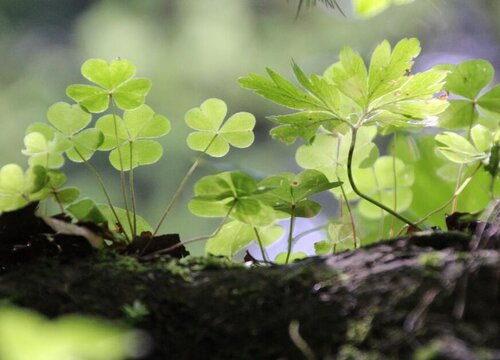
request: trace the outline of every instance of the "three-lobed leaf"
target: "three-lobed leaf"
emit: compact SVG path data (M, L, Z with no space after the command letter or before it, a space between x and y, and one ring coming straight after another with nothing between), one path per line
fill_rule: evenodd
M120 59L109 62L101 59L88 59L82 66L81 70L82 74L85 78L100 86L78 84L69 86L66 91L67 95L78 103L90 112L95 113L99 113L105 111L108 107L111 99L115 102L118 107L124 110L132 110L144 104L145 98L151 87L151 82L146 79L132 79L136 71L135 66L129 61Z
M111 114L102 116L96 123L96 128L100 130L104 135L104 140L98 150L105 151L111 150L109 157L109 161L115 169L127 171L136 167L143 165L152 164L158 161L161 157L163 153L163 149L160 143L152 139L166 135L171 130L170 122L164 116L156 114L148 105L142 105L135 109L125 111L122 119L119 117Z
M224 123L227 112L227 106L223 100L212 98L203 102L199 108L193 108L186 113L185 120L186 124L191 128L198 131L188 134L187 143L190 148L194 150L204 152L214 157L221 157L227 154L231 145L238 148L245 148L249 146L253 143L254 139L253 129L255 125L255 118L252 114L245 112L240 112L233 115Z

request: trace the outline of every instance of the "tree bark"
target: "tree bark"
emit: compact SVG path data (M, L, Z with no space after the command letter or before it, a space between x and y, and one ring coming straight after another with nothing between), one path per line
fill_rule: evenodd
M470 237L460 233L442 233L436 232L395 239L326 257L314 257L286 266L248 266L233 264L221 258L188 258L180 260L156 258L146 262L108 252L95 253L82 258L68 259L53 258L12 267L0 275L0 298L7 298L16 304L35 309L51 317L76 312L132 322L151 336L153 348L146 359L460 359L500 359L500 255L498 248L469 251ZM123 310L124 305L131 305L138 300L150 311L148 315L132 319Z

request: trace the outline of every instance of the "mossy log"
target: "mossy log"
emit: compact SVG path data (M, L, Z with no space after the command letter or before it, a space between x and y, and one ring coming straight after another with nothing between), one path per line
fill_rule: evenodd
M246 266L233 264L218 258L188 258L180 260L157 258L145 262L107 252L96 253L72 260L53 258L15 266L0 275L0 298L6 298L19 305L35 309L51 317L75 312L134 322L134 326L145 330L152 338L153 348L147 359L434 359L500 359L500 252L496 249L469 251L469 237L460 233L441 233L437 232L391 240L331 256L310 258L287 266ZM139 301L149 310L149 314L133 319L126 315L123 307Z

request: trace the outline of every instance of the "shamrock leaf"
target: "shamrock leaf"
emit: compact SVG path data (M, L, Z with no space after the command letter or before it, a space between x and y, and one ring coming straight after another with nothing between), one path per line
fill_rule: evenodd
M91 114L78 105L72 105L62 102L58 102L50 107L47 113L47 117L51 125L43 123L34 123L27 129L27 133L38 132L44 135L47 140L53 140L56 133L65 138L70 145L66 151L66 155L71 161L78 162L82 162L90 159L104 140L102 133L97 129L88 129L82 130L91 122Z
M25 155L29 156L29 162L30 166L39 165L51 169L63 167L64 162L64 158L62 154L70 148L71 148L71 144L62 134L56 133L52 140L48 140L42 133L36 132L31 132L26 135L24 139L25 149L21 151Z
M292 214L297 217L305 217L307 218L316 216L322 207L317 203L307 199L311 195L340 186L341 182L330 182L324 174L316 170L306 170L297 175L290 173L282 173L268 178L260 182L259 186L267 187L272 189L259 196L260 198L277 211L288 215Z
M225 256L230 258L256 240L256 235L254 230L254 226L234 220L223 225L216 235L210 238L207 242L205 249L205 253L219 256ZM264 247L268 246L280 239L284 232L282 227L278 225L273 225L263 228L259 228L260 238Z
M498 104L500 101L500 88L498 85L483 95L481 95L484 88L490 84L494 77L495 72L493 67L488 61L477 59L465 61L456 66L446 65L441 65L440 68L448 70L449 74L446 79L445 90L459 97L460 98L450 100L450 107L439 116L439 126L450 130L464 129L479 122L483 111L487 112L500 113L500 108Z
M153 110L147 105L143 105L133 110L125 111L123 121L120 117L113 115L106 115L102 117L97 121L96 126L104 135L104 140L98 149L102 151L107 151L111 150L109 157L110 162L115 169L127 171L141 165L152 164L158 161L161 157L163 153L163 149L160 143L151 139L160 137L166 135L170 130L170 122L163 116L155 114Z
M397 5L409 3L415 0L354 0L354 8L357 14L364 17L370 17L380 13L392 4L396 4Z
M258 187L256 180L243 172L233 171L207 176L201 179L195 184L194 193L195 195L188 205L191 212L197 216L210 217L223 217L228 216L236 220L255 226L266 226L272 223L275 217L273 208L262 201L256 196L261 192Z
M46 178L45 169L40 166L35 166L30 168L25 172L18 164L8 164L0 168L0 213L8 211L12 211L20 208L35 200L39 200L39 198L35 199L31 196L45 186Z
M66 91L67 95L78 103L90 112L97 113L105 111L108 107L111 99L115 102L118 107L124 110L132 110L145 103L145 98L151 87L151 83L149 80L140 78L136 79L131 79L135 74L136 70L135 66L127 60L114 60L109 63L101 59L90 59L83 64L81 70L82 74L85 78L100 86L88 85L72 85L68 87Z
M198 108L191 109L186 113L185 120L186 124L191 128L199 131L188 134L187 143L191 149L204 152L214 157L221 157L227 154L231 145L238 148L245 148L249 146L253 143L254 139L253 129L255 125L255 118L252 114L245 112L240 112L233 115L224 123L224 119L227 113L227 107L224 101L217 99L208 99Z

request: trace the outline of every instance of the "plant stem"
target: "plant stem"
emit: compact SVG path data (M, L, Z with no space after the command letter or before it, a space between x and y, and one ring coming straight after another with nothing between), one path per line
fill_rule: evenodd
M118 226L123 229L123 225L119 219L115 209L110 195L107 190L104 182L102 178L98 172L93 165L88 162L79 151L75 148L77 154L82 160L89 170L94 176L97 180L106 198L108 204ZM125 231L124 232L127 241L131 241Z
M397 137L397 132L395 132L394 135L393 139L392 160L393 173L394 193L394 200L393 207L396 212L397 210L397 186L396 165L396 160L395 149ZM389 237L393 237L394 233L394 226L395 220L393 216L391 219L390 231L389 232Z
M261 251L263 259L263 261L267 264L269 263L268 258L267 258L264 246L263 246L261 238L257 228L254 226L253 225L253 229L257 238L257 241Z
M286 257L285 264L289 264L290 255L291 257L293 238L293 234L295 219L295 204L293 204L291 208L291 213L289 229L288 240L287 256Z
M353 242L354 248L358 248L357 239L356 227L355 224L354 219L351 208L344 189L342 184L340 187L344 201L346 205L350 219L352 230L353 238ZM340 181L339 177L337 181Z
M194 162L182 180L167 207L162 214L158 223L153 233L153 237L157 234L163 222L170 212L177 199L180 195L187 183L189 179L198 166L200 162L200 156Z
M320 230L324 229L328 227L328 224L324 224L322 225L321 225L311 228L300 233L293 238L294 243L295 242L304 237L310 234Z
M170 212L177 199L180 195L187 183L190 178L200 163L203 156L212 144L215 139L216 139L218 135L215 135L208 144L204 150L201 154L197 156L194 162L182 180L172 198L170 202L162 214L158 223L153 233L153 237L157 234L162 224Z
M358 129L354 126L351 127L352 133L352 137L348 155L347 166L348 178L351 186L353 190L357 195L373 204L378 207L409 225L418 229L418 226L403 216L394 211L380 202L362 193L357 187L354 181L352 171L352 163L355 146L357 133Z
M123 156L120 148L120 144L118 136L117 118L117 112L115 103L111 94L110 99L112 110L113 121L116 141L116 148L118 152L119 157L120 169L120 180L121 184L122 196L123 197L125 210L128 222L131 232L132 240L136 235L134 232L133 226L130 214L128 203L128 197L126 191L125 175L124 171L123 160Z
M129 190L131 195L132 207L132 212L133 230L133 234L136 235L137 231L137 212L136 199L134 186L134 182L133 151L133 142L130 142L130 159L131 167L129 171Z
M479 163L470 175L460 184L459 185L450 199L443 204L443 205L432 211L428 214L416 222L416 224L419 224L423 222L428 219L428 218L441 211L454 201L467 186L480 168L481 168L482 164L480 161Z

